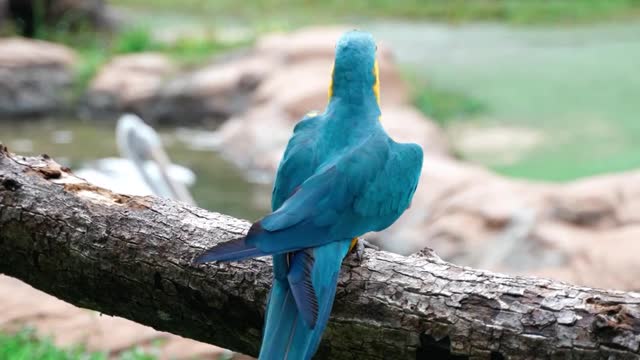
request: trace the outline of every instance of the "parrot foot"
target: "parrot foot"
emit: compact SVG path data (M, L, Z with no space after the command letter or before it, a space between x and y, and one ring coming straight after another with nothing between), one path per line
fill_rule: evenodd
M356 240L355 244L352 248L353 253L355 254L356 258L359 262L362 262L364 255L365 249L369 248L378 251L380 250L379 247L369 242L360 236L353 240Z

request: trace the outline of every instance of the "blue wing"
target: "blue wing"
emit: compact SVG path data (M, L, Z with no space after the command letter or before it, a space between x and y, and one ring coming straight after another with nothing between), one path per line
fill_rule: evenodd
M276 211L286 199L290 197L301 184L314 173L320 159L317 147L317 142L319 138L319 129L323 121L322 116L306 116L294 127L294 133L288 144L278 169L272 195L272 210ZM307 325L312 328L316 324L318 311L317 296L307 274L313 267L314 258L308 252L301 251L290 254L273 254L274 283L269 299L270 305L273 298L281 296L286 293L289 301L295 303L294 307L281 310L289 315L298 313L299 308ZM265 330L274 325L266 321ZM279 316L287 317L281 313Z
M272 208L275 212L286 199L290 197L296 188L312 175L316 169L319 158L316 144L319 137L319 128L323 121L322 116L306 116L294 127L294 133L289 142L279 166L272 194ZM194 263L203 263L213 261L234 261L248 258L269 255L273 253L266 253L256 248L254 244L248 243L246 238L241 238L226 243L220 244L208 250L195 259ZM288 270L288 259L284 256L279 258L277 253L274 258L274 270L276 279L286 279ZM263 232L262 224L256 223L251 228L247 237L250 238L252 234Z
M320 158L317 149L317 142L319 138L319 128L323 122L322 116L306 116L295 126L293 135L289 141L286 149L278 169L274 186L272 193L272 211L278 209L286 199L290 197L295 188L300 185L315 172Z
M321 167L318 172L302 183L297 189L276 211L255 223L246 238L237 240L238 246L230 247L239 254L233 259L240 258L244 254L277 254L292 252L329 243L338 239L352 238L370 231L379 231L391 225L408 207L416 188L421 170L423 157L421 148L414 144L398 144L384 136L372 136L364 143ZM216 253L223 249L217 247L209 250Z
M380 231L389 226L409 207L414 194L417 187L422 168L423 158L423 151L419 145L410 143L406 144L396 143L391 141L389 149L390 155L383 168L367 185L365 190L359 193L354 202L354 210L363 217L377 217L386 219L377 226L369 231Z

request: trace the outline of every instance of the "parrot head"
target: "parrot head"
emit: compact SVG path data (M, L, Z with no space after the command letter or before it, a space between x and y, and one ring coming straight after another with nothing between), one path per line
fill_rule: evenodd
M345 32L337 42L335 59L329 91L329 99L335 96L342 98L346 98L352 101L374 97L379 106L379 72L376 57L377 46L372 35L366 32L357 30Z

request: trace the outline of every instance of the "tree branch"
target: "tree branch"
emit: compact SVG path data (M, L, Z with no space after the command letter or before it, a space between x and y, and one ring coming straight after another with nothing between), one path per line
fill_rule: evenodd
M246 353L255 355L259 348L265 301L271 281L270 259L265 258L237 263L193 266L190 261L200 252L216 243L240 236L249 228L247 222L175 202L149 197L131 197L115 194L86 183L47 157L25 158L13 155L0 148L0 272L19 278L40 289L76 305L131 319L160 329ZM584 288L548 280L501 275L457 266L444 262L428 251L409 257L367 250L361 263L351 257L344 264L332 316L317 358L346 359L415 359L456 358L529 359L533 358L636 359L640 357L640 294Z

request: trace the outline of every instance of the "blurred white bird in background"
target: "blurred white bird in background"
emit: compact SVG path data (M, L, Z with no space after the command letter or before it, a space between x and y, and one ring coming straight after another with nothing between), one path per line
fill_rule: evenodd
M76 175L97 186L103 187L118 193L130 195L155 195L166 198L173 199L196 205L187 187L195 183L196 175L188 168L170 163L169 158L163 148L160 138L154 129L137 116L132 114L125 114L118 121L116 129L116 140L119 152L123 158L106 158L97 160L86 167L75 172Z

